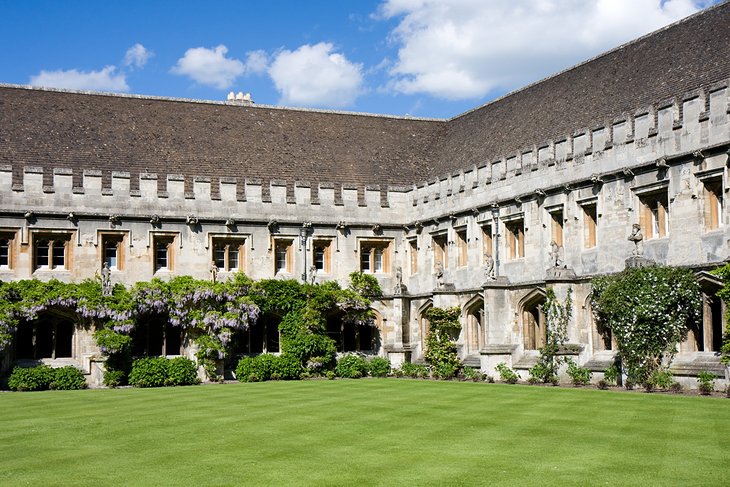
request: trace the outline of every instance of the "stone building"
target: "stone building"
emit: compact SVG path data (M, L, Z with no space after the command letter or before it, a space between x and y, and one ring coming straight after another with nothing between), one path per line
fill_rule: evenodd
M600 371L613 361L614 343L594 325L588 299L592 276L620 271L639 258L694 269L705 293L704 321L693 328L673 364L675 375L690 377L705 368L725 374L716 353L724 330L723 305L714 295L720 283L706 272L730 258L727 203L730 125L730 4L723 3L452 119L439 120L263 106L244 101L221 102L68 91L0 84L0 280L55 278L72 282L95 276L107 261L113 282L132 283L183 274L206 280L214 261L222 279L235 270L253 277L344 281L356 269L376 275L386 294L376 305L377 331L357 334L341 329L340 350L360 350L389 356L394 363L422 359L428 322L422 316L430 306L458 306L463 310L459 352L466 363L490 373L502 361L524 373L535 361L545 333L541 306L549 287L560 297L572 288L575 305L569 331L570 349L578 362ZM48 316L45 323L26 331L3 359L6 368L16 359L35 358L75 364L98 378L98 350L90 334L62 317ZM276 317L264 317L251 333L248 352L278 351ZM178 337L161 335L139 353L188 355ZM637 245L628 240L635 223L644 237Z

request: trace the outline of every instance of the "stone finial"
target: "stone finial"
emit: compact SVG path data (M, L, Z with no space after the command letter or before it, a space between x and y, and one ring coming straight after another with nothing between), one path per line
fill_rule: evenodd
M233 91L231 91L227 96L227 100L230 101L234 101L235 99L235 95Z
M198 225L199 221L198 217L193 214L189 214L186 218L186 224L190 226Z
M117 226L121 224L121 215L117 214L113 214L109 216L109 223L113 226Z

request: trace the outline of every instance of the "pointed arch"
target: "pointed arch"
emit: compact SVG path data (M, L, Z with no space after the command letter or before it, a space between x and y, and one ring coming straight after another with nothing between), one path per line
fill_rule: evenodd
M616 344L610 329L597 322L593 313L590 293L584 301L583 310L584 308L586 318L590 324L592 347L593 352L611 351L616 349Z
M424 356L426 348L426 338L430 328L429 320L425 316L426 312L433 307L433 299L429 299L419 307L417 311L418 326L419 332L419 345L420 349L418 353L419 356Z
M477 294L465 303L462 309L462 325L461 340L465 357L466 356L478 353L486 344L484 299L482 294Z
M546 301L547 294L544 288L535 288L526 294L519 302L518 307L522 326L524 350L537 350L545 345L546 333L546 321L543 307Z

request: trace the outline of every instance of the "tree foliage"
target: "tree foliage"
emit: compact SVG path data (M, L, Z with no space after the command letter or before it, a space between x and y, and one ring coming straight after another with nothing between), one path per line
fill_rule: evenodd
M592 309L598 323L611 331L617 342L620 356L630 383L645 384L655 371L667 365L673 357L678 343L684 339L691 323L701 321L701 291L693 273L687 269L665 266L653 266L628 269L618 274L594 279L591 300Z
M426 347L425 358L428 363L435 367L439 367L444 370L452 370L455 374L461 365L457 355L456 339L461 328L460 319L460 311L459 307L447 308L431 307L426 311L425 316L429 321L429 329L426 338Z

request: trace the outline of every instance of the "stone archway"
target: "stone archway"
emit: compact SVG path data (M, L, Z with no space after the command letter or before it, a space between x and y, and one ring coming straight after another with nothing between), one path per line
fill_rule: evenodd
M544 306L546 302L546 291L541 288L536 288L528 293L519 303L520 316L522 324L523 344L525 350L537 350L545 346L546 334L546 320L544 310Z
M485 324L484 301L482 295L477 295L468 301L463 308L463 315L461 339L465 356L476 354L486 345L485 332Z

